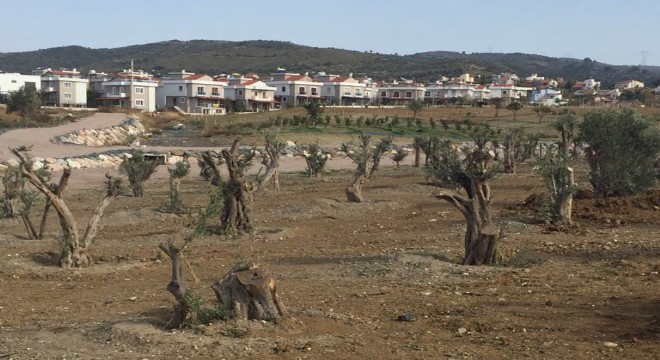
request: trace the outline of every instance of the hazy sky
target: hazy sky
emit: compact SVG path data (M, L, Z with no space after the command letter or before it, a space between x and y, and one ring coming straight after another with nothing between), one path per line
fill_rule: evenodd
M247 40L261 39L288 41L303 45L402 54L439 50L475 52L525 52L558 57L591 58L600 62L615 64L639 65L645 52L647 65L660 65L660 0L565 0L543 1L499 0L244 0L114 0L110 1L32 0L0 0L0 17L3 31L0 52L27 51L67 45L79 45L94 48L117 47L176 39Z

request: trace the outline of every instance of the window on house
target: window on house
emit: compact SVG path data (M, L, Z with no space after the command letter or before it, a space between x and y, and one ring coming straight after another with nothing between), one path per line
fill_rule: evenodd
M312 95L316 95L318 94L317 91L318 91L317 88L311 88L311 93Z
M64 93L63 96L64 94L64 99L68 99L68 100L72 99L72 94L70 93Z
M197 94L200 95L205 95L205 88L202 86L198 86L197 89Z
M179 100L180 103L186 103L186 98L184 97L180 97Z
M425 97L430 97L431 95L431 91L426 91L425 93Z
M398 98L400 97L400 93L398 91L394 91L396 92L393 92L393 96L394 98Z
M112 93L113 95L117 95L117 87L112 87Z
M282 92L286 92L286 87L284 86L282 86L281 89Z
M135 100L135 105L136 107L140 107L144 106L144 100L138 99Z
M306 92L305 87L299 87L299 94L303 95L307 93Z
M15 83L13 84L17 83L17 80L11 80L11 83Z
M502 95L507 95L507 91L505 90L503 90L502 93Z
M138 94L143 94L144 92L144 88L142 87L135 87L135 93Z
M183 92L183 86L178 86L178 90L179 92Z
M71 88L71 83L69 82L64 82L63 84L64 88Z
M382 91L381 93L381 97L386 97L387 95L386 91Z
M119 90L120 93L124 93L124 87L120 87Z
M405 94L406 98L410 98L412 97L412 93L411 91L407 91Z
M266 92L264 91L262 91L262 98L266 98Z
M238 95L241 96L243 95L243 90L238 90Z
M217 96L219 95L219 88L215 87L213 87L212 90L212 95Z
M282 97L282 102L286 102L287 101L287 97Z

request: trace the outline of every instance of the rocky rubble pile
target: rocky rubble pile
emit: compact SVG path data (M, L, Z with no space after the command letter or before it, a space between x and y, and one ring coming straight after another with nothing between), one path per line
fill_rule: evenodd
M53 141L66 144L70 144L92 146L101 146L124 145L130 144L136 140L136 138L146 133L146 129L137 118L130 116L121 124L103 129L83 129L56 137Z

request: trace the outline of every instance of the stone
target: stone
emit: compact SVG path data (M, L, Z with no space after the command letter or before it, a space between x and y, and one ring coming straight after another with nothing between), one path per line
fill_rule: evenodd
M465 335L467 333L467 329L463 327L462 327L458 329L457 332L458 335Z

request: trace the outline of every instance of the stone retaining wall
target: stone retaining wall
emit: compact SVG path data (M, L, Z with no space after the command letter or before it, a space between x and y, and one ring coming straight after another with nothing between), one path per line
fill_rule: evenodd
M81 145L94 146L132 145L138 137L146 133L146 129L137 118L129 116L122 124L103 129L83 129L56 137L54 141L59 143Z

